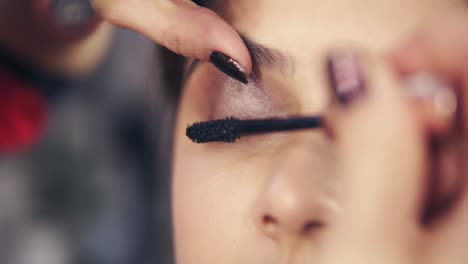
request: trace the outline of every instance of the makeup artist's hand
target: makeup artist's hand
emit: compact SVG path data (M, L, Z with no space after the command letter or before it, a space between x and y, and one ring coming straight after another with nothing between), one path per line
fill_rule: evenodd
M209 60L213 51L218 51L232 58L240 63L243 67L246 73L250 73L251 67L251 61L249 53L240 36L231 26L212 11L206 8L201 7L189 0L93 0L93 4L99 15L106 20L114 24L134 30L146 35L158 43L183 56L193 58L204 60Z
M391 77L389 69L381 67L382 63L376 63L366 68L367 92L344 106L337 106L329 121L334 136L337 156L337 176L343 183L342 211L335 221L330 223L327 245L334 245L324 251L324 264L340 264L344 263L359 264L381 263L386 264L409 264L420 263L413 258L414 249L420 246L419 216L423 187L425 152L422 126L403 93L399 84Z
M468 26L468 18L465 14L438 21L422 29L396 50L393 55L394 64L403 77L421 72L429 73L442 79L453 89L458 98L458 112L451 122L439 122L444 119L435 111L430 111L422 117L426 124L430 124L429 128L431 133L443 138L450 138L437 142L437 148L432 149L431 155L435 170L435 176L438 180L439 186L437 193L446 193L447 198L445 204L441 203L441 207L448 207L441 221L434 224L434 231L432 245L434 258L441 263L468 263L468 251L464 245L468 245L468 194L467 190L468 164Z
M459 115L452 118L441 111L429 96L426 101L409 99L405 91L406 87L394 78L390 69L380 69L378 65L371 65L367 72L369 93L349 106L340 108L330 122L336 136L338 176L344 180L343 213L333 225L329 238L335 247L325 251L324 263L342 263L457 264L468 263L468 195L466 191L468 158L467 150L468 113L466 109L468 97L468 21L454 20L444 23L440 23L421 32L407 44L402 46L393 56L392 62L402 77L425 72L443 79L454 87L459 95Z

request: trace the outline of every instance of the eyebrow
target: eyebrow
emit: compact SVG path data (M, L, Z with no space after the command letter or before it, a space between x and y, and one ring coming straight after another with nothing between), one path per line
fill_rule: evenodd
M256 79L261 77L261 68L271 69L279 72L284 75L292 75L294 71L294 62L292 58L276 49L268 47L264 45L255 42L240 34L240 35L250 54L252 62L252 73L251 78ZM193 72L199 64L200 60L197 59L189 61L189 62L184 73L184 80L186 80Z
M262 67L270 69L276 70L285 75L288 74L292 74L294 70L294 65L293 61L290 57L276 49L265 46L261 44L255 42L242 35L241 36L250 54L252 61L252 72L255 77L260 77L261 73L260 68Z

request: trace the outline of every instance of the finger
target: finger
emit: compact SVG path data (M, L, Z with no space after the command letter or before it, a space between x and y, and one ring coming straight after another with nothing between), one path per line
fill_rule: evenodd
M468 156L468 142L466 138L461 138L456 142L456 146L451 149L451 163L457 163L450 168L457 173L457 180L456 184L457 188L451 192L452 196L450 203L446 203L445 213L444 217L439 219L432 231L432 235L428 238L430 246L431 258L436 261L444 261L444 263L465 263L468 258L468 252L465 250L468 243L468 190L467 186L468 164L466 161ZM465 81L463 87L468 87L468 81Z
M249 74L251 70L251 59L247 49L238 33L226 22L222 19L214 12L206 8L198 6L189 0L135 0L131 1L125 0L94 0L93 4L99 14L105 19L115 24L137 31L146 35L158 43L183 56L204 60L208 60L212 52L216 51L222 53L235 60L241 65L246 74Z
M468 32L466 28L466 20L456 18L448 22L442 23L437 26L431 27L421 32L418 37L400 47L394 55L394 63L403 74L412 74L416 72L430 72L441 76L456 86L460 105L458 121L463 136L453 145L445 146L444 153L440 153L440 172L441 176L439 182L453 182L448 192L450 199L442 204L445 214L434 223L428 241L431 263L464 263L468 257L465 245L468 243L468 198L466 193L467 175L467 144L466 134L468 130L467 121L468 114L466 105L468 101L467 92L467 78Z
M391 254L389 260L402 259L412 253L406 250L412 248L419 235L418 223L424 194L424 174L425 150L421 126L408 105L398 83L393 79L388 69L381 62L370 65L367 72L373 79L367 81L368 92L358 101L348 107L337 110L330 121L336 140L339 176L345 183L344 213L336 223L336 236L338 243L350 253L359 252L358 256L368 256L376 261L386 258L381 254Z
M417 117L420 117L421 123L425 125L427 133L433 136L441 137L449 135L453 130L455 126L455 120L458 103L454 89L443 81L432 75L425 73L414 73L416 74L411 74L403 79L404 88L404 93L408 95L408 99L410 100L412 109L415 111Z
M392 57L394 64L401 73L427 72L435 73L451 81L457 81L462 74L466 71L468 51L468 31L466 28L468 21L466 18L456 17L432 24L415 33L392 53Z
M455 17L446 21L437 23L418 32L415 36L395 50L392 56L392 60L396 68L404 75L419 72L429 72L439 76L447 81L455 88L460 88L467 76L468 62L468 31L466 27L468 20L465 18ZM457 89L456 93L459 95L460 104L461 124L462 131L466 134L468 130L468 122L465 122L468 117L468 111L467 107L463 107L468 100L468 93L463 89Z

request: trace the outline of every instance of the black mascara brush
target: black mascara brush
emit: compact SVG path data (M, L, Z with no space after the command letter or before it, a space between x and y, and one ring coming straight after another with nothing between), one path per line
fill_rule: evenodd
M186 135L195 143L224 142L234 142L242 136L255 134L259 134L275 132L317 128L322 126L322 118L318 117L303 117L281 118L262 119L242 120L232 117L221 119L195 123L189 126L186 131Z

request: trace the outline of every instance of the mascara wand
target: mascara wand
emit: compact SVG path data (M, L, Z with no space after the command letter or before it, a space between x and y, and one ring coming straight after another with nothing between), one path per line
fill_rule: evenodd
M322 126L322 118L318 117L301 117L279 118L243 120L233 117L227 117L227 118L203 122L197 122L188 127L185 134L195 143L224 142L228 142L232 143L243 136L257 134L286 131L317 128Z

